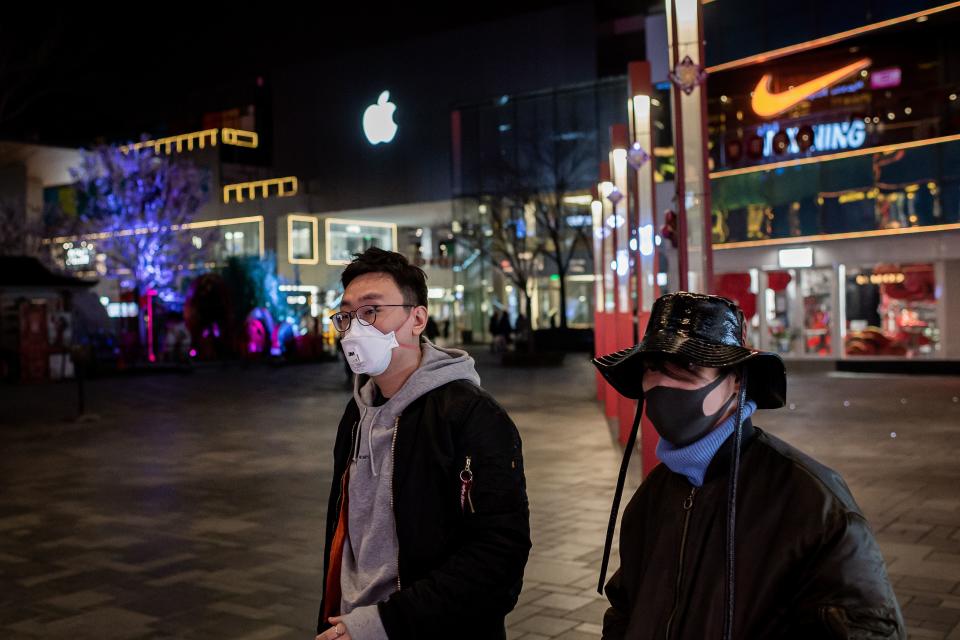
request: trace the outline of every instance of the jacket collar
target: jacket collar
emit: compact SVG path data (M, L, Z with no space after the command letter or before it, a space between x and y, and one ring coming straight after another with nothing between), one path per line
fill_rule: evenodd
M729 467L736 431L724 441L708 465L704 478L704 484L721 475L726 475ZM759 430L753 426L751 418L747 418L743 424L742 431L741 454L746 451L748 446L752 443Z

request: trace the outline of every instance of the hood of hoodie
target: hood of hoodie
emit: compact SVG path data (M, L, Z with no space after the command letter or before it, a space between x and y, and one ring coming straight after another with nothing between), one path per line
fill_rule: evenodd
M364 376L361 387L361 376L355 376L354 399L361 410L380 410L381 418L391 421L411 403L433 389L456 380L466 380L480 386L480 378L475 368L475 361L467 352L459 349L438 347L424 338L421 343L421 361L418 369L414 371L397 393L379 407L372 406L376 393L374 379Z
M423 337L421 343L421 361L419 366L406 381L397 393L380 406L373 405L376 394L375 380L366 376L355 376L354 385L354 398L362 416L358 427L367 434L366 439L372 473L377 476L376 460L380 458L380 452L374 452L373 430L377 428L392 428L396 419L407 406L428 392L455 380L466 380L480 387L480 378L475 368L475 361L467 352L459 349L438 347Z

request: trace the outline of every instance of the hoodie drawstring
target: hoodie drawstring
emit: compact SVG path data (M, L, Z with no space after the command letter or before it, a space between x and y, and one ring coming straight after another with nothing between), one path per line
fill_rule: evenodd
M362 406L360 409L360 419L357 426L358 428L358 434L362 434L362 429L367 408ZM359 454L359 440L354 444L353 457L353 462L356 463L358 462Z
M374 452L372 444L373 436L372 432L375 424L378 419L380 414L382 411L382 407L379 407L374 415L368 423L368 433L367 437L368 451L372 476L378 477L378 473L374 461Z

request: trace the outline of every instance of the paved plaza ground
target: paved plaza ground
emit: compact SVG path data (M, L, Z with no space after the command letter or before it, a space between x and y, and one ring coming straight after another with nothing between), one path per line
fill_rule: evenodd
M157 375L96 380L88 384L87 404L98 420L71 421L77 390L73 384L0 388L0 639L13 640L32 638L110 639L159 638L257 640L313 638L321 584L323 529L336 423L347 399L339 363L280 367L202 367L187 375ZM790 408L757 414L754 423L800 447L843 474L876 532L913 638L960 639L960 378L847 374L791 366ZM522 434L532 515L533 547L520 604L508 619L510 639L598 639L605 602L594 592L603 537L620 454L594 396L594 375L585 357L572 355L561 369L503 369L485 353L477 352L485 385L511 413Z

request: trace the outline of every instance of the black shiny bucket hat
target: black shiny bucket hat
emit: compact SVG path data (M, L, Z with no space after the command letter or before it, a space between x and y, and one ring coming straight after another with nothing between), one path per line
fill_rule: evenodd
M645 359L654 356L674 357L699 366L721 368L742 365L747 369L747 397L757 403L758 409L773 409L782 407L786 400L786 375L784 363L779 355L748 348L745 343L746 325L743 314L734 302L723 297L682 292L664 295L655 301L643 339L634 347L596 358L593 362L602 375L616 391L627 398L642 400L642 380Z

